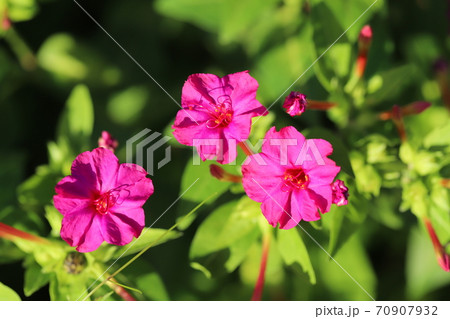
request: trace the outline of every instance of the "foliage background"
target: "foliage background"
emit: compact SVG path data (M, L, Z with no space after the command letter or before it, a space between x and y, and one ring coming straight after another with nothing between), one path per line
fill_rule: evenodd
M95 125L90 140L92 148L102 130L109 130L123 146L127 138L145 128L165 133L179 108L73 1L40 0L4 1L18 5L17 21L13 23L14 35L3 34L0 43L0 134L3 138L0 149L0 221L16 220L17 227L37 229L44 235L50 232L50 226L43 219L43 212L29 207L26 194L16 191L20 184L35 173L36 166L48 163L47 143L57 139L57 124L67 99L75 85L82 83L89 88L94 106ZM179 102L183 82L192 73L212 73L222 75L248 69L261 85L257 96L265 106L270 105L372 2L363 0L342 1L272 0L235 0L84 1L79 3ZM355 58L357 35L362 25L369 22L375 32L365 79L401 66L399 75L384 78L391 89L373 109L377 112L389 110L393 104L403 105L416 100L426 100L443 109L443 103L432 67L436 58L449 58L447 2L426 0L380 1L348 31L342 41L351 45L329 52L328 63L336 63L337 84L329 83L318 65L308 71L293 88L316 100L340 99L339 95L327 92L325 85L342 87L346 64L350 69ZM401 192L382 191L381 196L368 196L367 215L360 224L357 231L341 249L336 258L380 300L403 300L407 299L448 300L450 279L437 266L428 237L419 229L416 216L398 212ZM136 266L144 275L150 266L159 274L166 288L156 299L189 300L249 300L254 285L238 270L210 278L190 267L189 252L190 244L199 225L219 203L210 203L180 238L151 249ZM268 280L264 298L271 300L350 300L368 297L309 240L304 238L316 270L317 284L312 286L300 267L272 266L273 280ZM184 169L192 155L192 149L173 145L171 163L158 171L153 178L156 191L147 204L147 225L151 224L178 196ZM49 300L47 286L27 298L23 293L24 272L20 253L11 246L1 243L0 282L12 288L25 300ZM276 126L293 125L300 129L317 126L333 129L340 125L339 114L312 112L297 119L290 119L280 108L284 96L271 110L276 116ZM190 206L182 202L158 221L157 228L167 228L174 224L179 212ZM377 126L395 137L395 130L390 122ZM53 192L54 179L42 187L42 192ZM313 10L323 5L329 6L329 10ZM425 121L417 121L419 132ZM117 153L124 159L124 148ZM312 29L324 32L312 34Z

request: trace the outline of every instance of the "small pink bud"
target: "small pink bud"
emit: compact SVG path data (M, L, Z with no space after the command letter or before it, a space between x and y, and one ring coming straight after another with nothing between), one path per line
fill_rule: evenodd
M307 104L307 100L305 95L298 92L292 91L285 99L284 104L283 102L283 107L290 116L295 116L300 115L305 111Z
M373 34L372 31L371 27L369 25L365 25L361 30L358 38L360 45L369 46L370 46L372 39Z
M11 20L6 16L4 16L2 20L1 27L2 29L6 31L10 29L11 27Z
M358 40L358 44L359 50L356 63L356 70L357 76L361 78L364 74L367 63L368 56L368 52L372 41L372 30L370 26L366 25L361 29Z
M98 146L104 148L111 150L113 153L115 150L118 146L118 141L112 137L110 133L106 131L102 131L102 135L101 136L98 140Z
M331 185L332 191L332 203L337 205L338 206L348 205L348 199L349 195L348 193L348 189L345 185L345 183L341 180L337 180Z

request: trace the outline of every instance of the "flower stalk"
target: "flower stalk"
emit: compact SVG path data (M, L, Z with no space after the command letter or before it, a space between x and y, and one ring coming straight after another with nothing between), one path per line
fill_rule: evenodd
M255 153L251 150L246 141L241 141L243 142L239 142L238 145L243 151L247 156L255 155L253 154Z
M260 268L258 277L254 290L251 300L254 301L260 301L262 300L262 296L265 280L265 274L267 263L269 253L271 233L268 231L264 234L263 238L262 247L262 254Z
M450 272L450 258L449 254L447 254L444 247L440 242L434 229L429 219L425 217L423 220L428 232L433 245L435 251L436 257L440 266L444 271L449 272Z
M49 242L45 239L41 237L37 236L31 234L17 229L13 227L0 222L0 238L5 238L10 240L14 240L15 238L19 238L34 242L41 244L48 244Z
M221 167L217 165L211 163L210 168L210 172L212 176L221 181L231 182L236 183L241 183L242 181L242 177L237 175L232 174L226 171Z

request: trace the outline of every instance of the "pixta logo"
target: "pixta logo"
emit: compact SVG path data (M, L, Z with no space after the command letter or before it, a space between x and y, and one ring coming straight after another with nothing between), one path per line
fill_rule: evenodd
M126 163L133 163L133 157L135 157L134 163L143 167L147 170L148 174L153 176L155 169L159 169L171 161L171 150L170 146L166 146L164 152L164 157L156 163L155 160L155 151L165 146L171 138L167 136L162 136L162 134L158 132L152 132L150 129L146 128L135 135L126 141Z

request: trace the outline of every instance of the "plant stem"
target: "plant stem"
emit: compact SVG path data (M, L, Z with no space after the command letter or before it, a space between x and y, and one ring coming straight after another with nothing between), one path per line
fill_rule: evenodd
M19 238L38 243L43 244L50 244L48 243L50 242L45 239L31 234L17 229L13 227L0 222L0 238L5 238L10 240L14 240L14 238Z
M14 28L10 28L5 35L5 39L9 44L11 48L16 55L23 69L27 71L31 71L37 68L37 60L34 54L26 43L22 38L15 30Z
M263 238L262 249L262 254L259 274L258 277L251 300L254 301L261 301L264 286L265 278L265 273L270 245L270 241L271 235L269 231L264 234Z
M116 284L115 278L110 280L109 279L106 283L112 290L124 300L127 301L136 301L136 300L127 290L120 286Z
M238 143L239 147L243 150L246 155L249 156L254 155L254 153L250 148L246 142L247 141L243 141Z
M131 264L143 254L152 247L180 224L191 215L206 202L213 197L217 195L217 193L213 193L213 194L200 203L180 220L180 221L176 223L154 241L144 248L131 259L111 275L108 276L98 285L90 292L88 294L82 301L85 301L97 291L101 287L109 281L111 280L117 275Z

